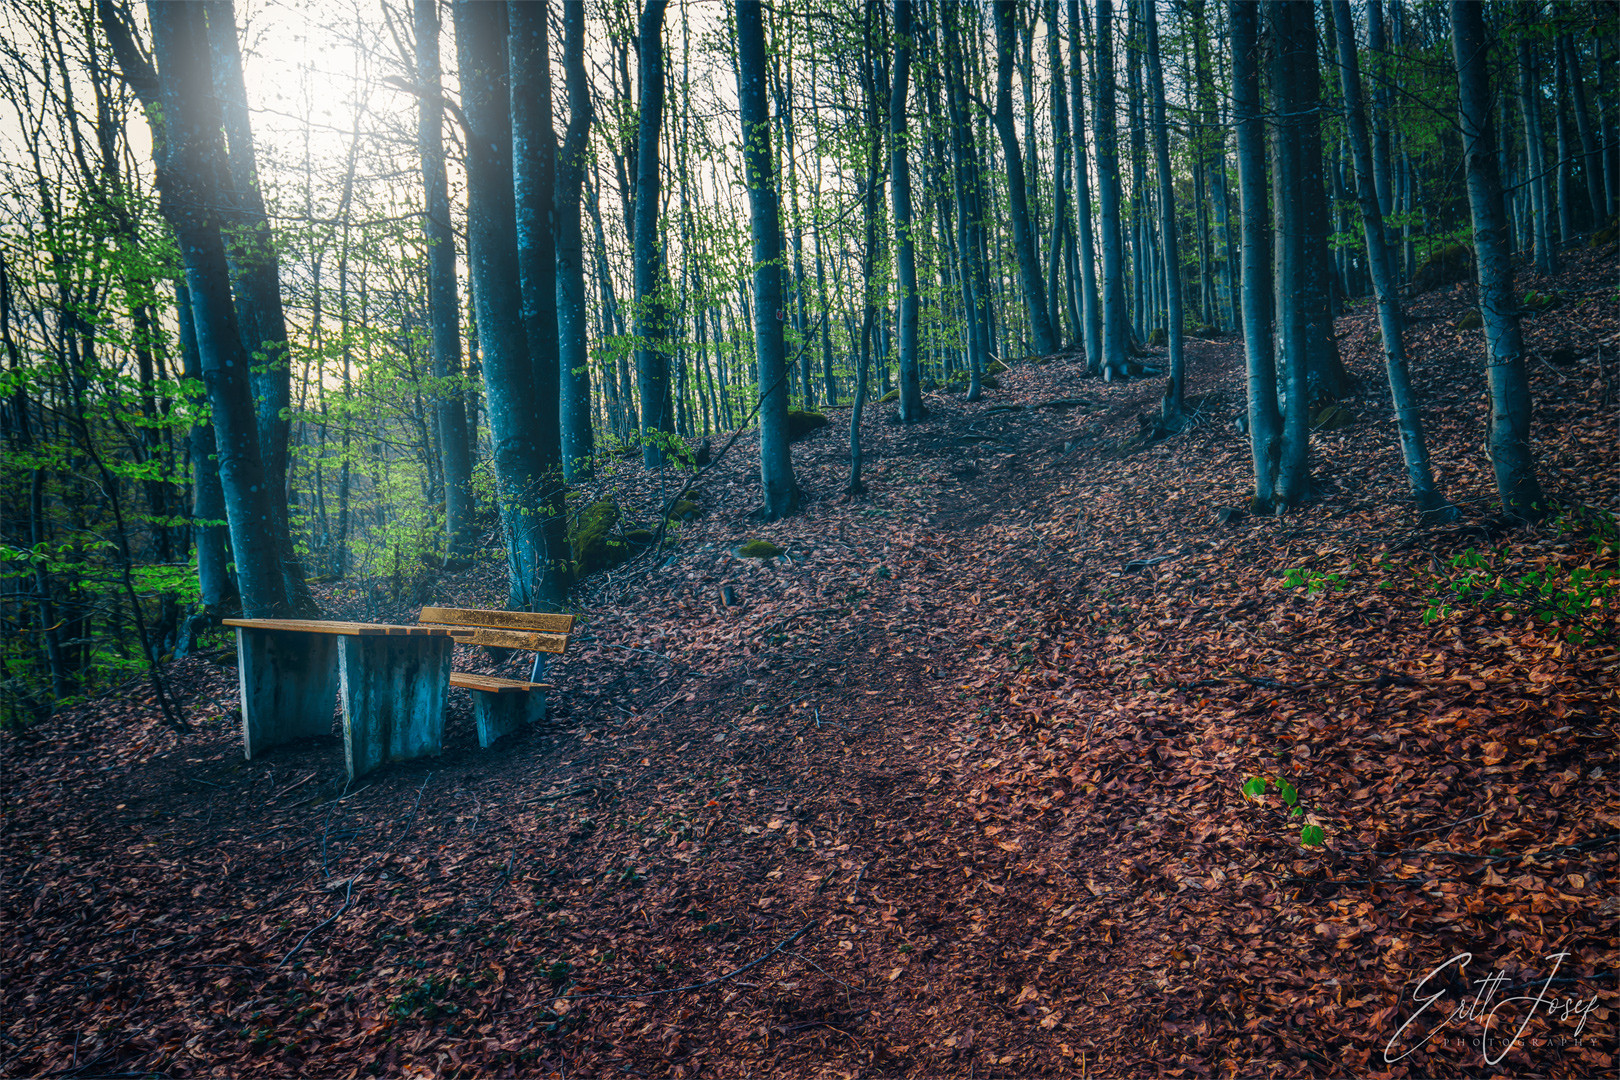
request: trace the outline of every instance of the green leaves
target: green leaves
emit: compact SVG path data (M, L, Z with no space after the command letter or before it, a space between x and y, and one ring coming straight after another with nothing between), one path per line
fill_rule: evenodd
M1286 815L1288 821L1297 821L1305 816L1304 808L1298 806L1299 796L1297 788L1289 782L1275 777L1248 777L1241 788L1241 794L1249 801L1261 799L1268 790L1275 790L1289 810ZM1325 832L1321 826L1313 823L1306 823L1301 825L1300 842L1305 847L1323 846L1325 842Z

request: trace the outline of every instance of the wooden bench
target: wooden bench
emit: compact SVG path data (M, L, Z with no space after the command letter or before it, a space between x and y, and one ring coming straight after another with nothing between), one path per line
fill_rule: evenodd
M449 678L449 686L472 691L480 746L484 747L524 725L543 720L546 710L546 692L551 684L542 681L550 656L564 654L574 622L573 615L436 607L424 607L419 616L419 625L448 630L457 643L534 651L536 656L529 680L517 680L453 671Z

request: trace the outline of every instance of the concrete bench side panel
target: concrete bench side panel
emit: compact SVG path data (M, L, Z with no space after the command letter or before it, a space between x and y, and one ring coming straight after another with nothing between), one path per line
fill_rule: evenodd
M349 777L358 778L386 761L398 761L440 754L453 644L449 637L342 637L337 650Z
M486 748L499 739L527 725L537 723L545 718L546 710L545 691L536 689L523 693L493 693L473 691L472 696L480 746Z
M249 760L274 746L294 740L330 734L338 683L337 640L333 635L236 628L244 755Z

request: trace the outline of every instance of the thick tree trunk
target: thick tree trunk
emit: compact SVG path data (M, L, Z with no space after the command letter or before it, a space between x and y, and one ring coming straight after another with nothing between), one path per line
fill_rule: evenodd
M455 242L451 218L444 156L438 0L414 0L418 93L418 150L423 170L425 195L424 234L428 245L427 306L431 335L433 375L440 385L434 396L444 484L446 547L446 563L454 566L470 555L473 542L471 462L464 397L454 382L461 378L461 349Z
M190 297L200 365L211 405L221 483L244 612L249 618L291 615L277 542L275 502L282 493L270 490L264 470L248 373L250 366L229 288L230 276L217 208L226 182L221 120L214 95L204 7L150 2L148 9L158 73L158 108L154 110L154 144L158 144L164 213L175 230Z
M1102 265L1102 350L1101 373L1108 381L1126 376L1130 339L1130 327L1125 288L1125 268L1120 213L1120 192L1113 35L1113 0L1096 0L1096 101L1093 127L1096 133L1097 165L1100 194Z
M635 314L637 349L637 379L641 405L640 422L644 464L649 469L661 466L667 434L675 431L667 349L668 313L659 289L663 276L664 251L659 230L660 176L659 143L664 94L663 21L667 0L646 0L639 19L639 109L633 239Z
M744 165L752 213L755 352L761 405L759 416L761 478L763 502L757 513L763 520L774 521L796 512L800 494L792 469L787 426L789 399L784 351L780 207L771 148L767 68L761 0L738 0L736 7L738 62L738 102L744 137Z
M1530 520L1546 514L1548 507L1536 477L1529 442L1531 404L1509 253L1504 239L1507 225L1498 174L1487 60L1488 45L1480 5L1472 0L1451 0L1450 7L1454 57L1458 73L1460 118L1472 222L1480 307L1487 350L1487 373L1491 402L1489 445L1498 491L1507 512Z
M536 443L539 487L533 493L533 523L546 558L538 594L530 598L531 604L560 605L564 599L569 562L562 469L559 330L557 308L557 266L555 180L556 143L552 117L548 16L549 4L543 0L513 0L508 5L508 39L515 236L522 303L521 316L533 377L534 397L528 404L532 436Z
M256 427L266 482L271 492L272 530L291 611L300 616L314 615L319 609L306 584L303 567L294 550L288 519L287 475L290 432L290 368L287 332L280 291L278 255L261 194L232 0L207 0L212 73L226 140L220 191L226 211L221 225L245 352L255 361L249 379L255 401Z
M1154 147L1158 183L1162 249L1165 272L1167 308L1167 334L1170 364L1170 375L1161 410L1161 424L1172 431L1181 425L1186 373L1183 334L1183 306L1175 197L1170 161L1163 75L1159 52L1159 41L1155 0L1142 0L1140 10L1145 27L1148 74L1152 99Z
M1336 31L1344 117L1356 171L1357 191L1364 228L1370 274L1377 302L1392 402L1396 416L1402 453L1412 493L1421 514L1450 521L1457 514L1435 486L1418 402L1410 381L1403 339L1403 318L1396 290L1398 285L1376 190L1375 171L1366 119L1363 109L1352 12L1348 0L1333 0L1332 9Z
M584 54L585 12L583 3L563 3L564 66L570 118L557 164L555 197L557 232L556 298L559 346L561 452L564 478L571 481L588 474L595 451L591 414L591 391L588 324L580 199L589 132L594 115Z
M1302 99L1300 83L1301 68L1308 63L1315 70L1314 40L1302 24L1314 9L1309 4L1274 4L1265 9L1274 45L1271 82L1277 122L1274 140L1276 225L1276 346L1285 402L1276 495L1281 504L1295 507L1310 497L1307 313L1309 278L1304 182L1304 113L1318 103Z
M1257 513L1271 512L1276 497L1275 482L1281 447L1281 421L1278 411L1272 331L1272 246L1269 234L1266 138L1260 79L1260 5L1254 0L1230 0L1229 13L1232 57L1233 117L1236 133L1242 239L1242 309L1247 367L1248 420L1255 485L1253 508Z
M509 606L515 610L536 610L558 592L540 508L548 485L540 425L555 427L555 409L544 419L536 414L535 372L523 326L513 172L506 6L501 4L462 0L453 7L467 142L469 261L496 478L496 501L507 544Z
M1334 269L1328 241L1332 228L1326 182L1322 132L1321 69L1317 59L1316 4L1289 4L1296 24L1300 51L1294 75L1298 82L1302 114L1299 118L1301 223L1304 230L1304 279L1300 301L1304 308L1309 396L1332 400L1343 396L1349 388L1349 378L1339 353L1333 325Z

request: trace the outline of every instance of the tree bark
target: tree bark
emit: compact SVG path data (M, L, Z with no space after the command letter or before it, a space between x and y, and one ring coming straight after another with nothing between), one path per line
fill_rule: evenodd
M564 61L569 120L557 165L555 201L557 229L557 275L556 288L561 389L561 447L564 478L571 481L588 475L595 450L591 416L591 391L588 324L580 199L589 132L594 115L584 54L585 12L583 3L563 3Z
M922 399L918 354L919 340L919 299L917 289L908 151L907 116L911 60L914 49L912 21L913 0L894 0L894 28L895 62L891 77L889 118L891 198L894 231L899 315L899 418L906 423L918 422L927 415Z
M1459 89L1459 110L1472 223L1480 307L1487 350L1487 373L1491 402L1489 446L1498 491L1507 512L1529 520L1543 516L1548 508L1536 476L1529 444L1531 404L1509 253L1505 240L1507 224L1497 169L1496 136L1491 123L1491 98L1487 62L1487 42L1480 5L1471 0L1450 0L1450 18Z
M1229 20L1232 57L1233 113L1236 135L1242 239L1242 311L1247 367L1248 419L1255 488L1252 508L1259 513L1271 512L1276 497L1275 482L1281 447L1281 421L1278 411L1272 331L1272 246L1269 231L1266 137L1260 78L1260 7L1256 0L1229 0Z
M1370 274L1377 303L1391 397L1398 424L1400 444L1410 486L1421 515L1448 520L1455 518L1455 510L1435 487L1419 405L1410 381L1403 339L1403 317L1396 290L1398 286L1376 187L1376 172L1362 100L1353 18L1348 0L1333 0L1331 7L1336 28L1343 112L1356 172L1356 188L1363 222Z
M255 401L256 427L266 482L271 492L272 529L289 603L294 614L305 618L319 611L292 543L288 513L287 475L290 432L290 368L287 331L280 291L278 255L261 194L232 0L207 0L211 66L226 140L221 172L223 205L228 209L221 224L244 347L253 364L249 379Z
M754 329L758 384L761 400L759 419L762 504L757 513L764 521L774 521L796 512L800 494L792 469L788 435L789 395L784 351L780 206L770 142L768 71L760 0L736 0L739 111L744 137L744 166L751 207L753 250Z
M1088 372L1100 375L1102 368L1102 319L1097 286L1095 244L1085 122L1085 83L1083 65L1082 30L1085 24L1081 0L1068 0L1068 18L1070 26L1070 95L1072 139L1074 155L1073 165L1079 233L1079 253L1082 282L1080 286L1084 344Z
M1170 162L1163 76L1160 56L1155 0L1141 0L1141 16L1145 24L1147 65L1152 99L1154 147L1159 193L1162 253L1165 270L1167 309L1167 336L1171 374L1161 407L1161 423L1167 430L1175 430L1181 425L1186 374L1183 335L1183 306L1175 196Z
M444 484L446 548L446 565L455 566L471 555L474 523L471 484L471 461L465 402L459 388L462 362L455 242L451 219L443 144L443 111L438 0L414 0L418 92L418 149L423 171L425 196L424 233L428 248L427 312L431 335L433 375L440 385L434 397Z
M1285 401L1276 496L1283 505L1298 506L1310 496L1308 375L1305 294L1308 288L1304 179L1304 112L1317 104L1302 99L1299 70L1308 63L1315 67L1314 38L1306 33L1299 14L1312 12L1312 5L1285 3L1267 6L1266 12L1274 45L1271 82L1277 121L1274 139L1276 224L1275 235L1277 251L1275 288L1278 362Z
M523 326L513 171L506 5L462 0L453 7L467 144L469 260L496 480L497 505L507 544L509 606L515 610L536 610L558 591L540 509L548 486L540 425L555 424L555 409L546 419L536 415L535 371Z
M212 408L221 483L244 613L251 618L291 615L277 542L275 502L281 494L270 490L264 470L248 373L250 365L229 287L230 277L217 207L226 181L221 119L214 93L204 7L149 2L160 107L152 112L159 157L164 212L175 230L191 302L200 365Z
M1035 235L1030 217L1024 168L1014 120L1011 87L1014 62L1016 0L995 0L997 43L997 87L995 126L1001 143L1008 180L1009 215L1020 279L1034 350L1041 355L1049 355L1057 351L1048 308L1045 285L1041 274Z
M663 21L667 0L646 0L639 19L639 108L633 238L635 321L638 389L641 401L640 421L644 465L651 470L663 464L665 442L674 429L666 339L668 318L664 297L660 293L664 253L659 230L660 176L659 143L664 93Z
M1106 381L1125 377L1130 340L1129 314L1126 301L1123 239L1121 231L1119 169L1113 36L1113 0L1096 0L1096 99L1094 125L1096 136L1102 240L1102 349L1101 372Z

